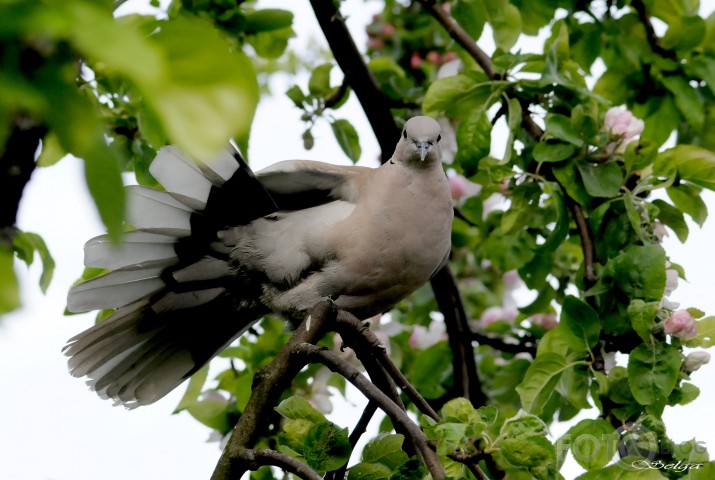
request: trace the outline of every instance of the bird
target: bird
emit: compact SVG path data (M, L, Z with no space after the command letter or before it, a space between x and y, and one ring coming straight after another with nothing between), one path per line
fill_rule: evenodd
M72 313L115 308L110 317L69 339L63 350L72 376L83 377L99 396L130 409L156 402L192 375L268 313L274 314L297 326L314 305L326 299L363 320L386 311L423 285L447 263L450 252L453 208L448 181L441 164L440 127L435 120L420 115L406 121L392 158L377 168L335 165L311 160L285 160L254 173L236 148L230 146L211 159L199 161L170 146L160 148L149 169L164 190L135 185L127 187L127 224L135 229L124 234L118 245L107 234L88 240L84 248L84 265L109 272L74 286L68 292L68 308Z

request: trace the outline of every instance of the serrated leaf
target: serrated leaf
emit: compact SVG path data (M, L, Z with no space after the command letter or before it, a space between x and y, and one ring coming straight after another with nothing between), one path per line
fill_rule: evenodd
M661 199L652 200L652 204L658 207L658 212L657 219L662 223L674 231L679 240L683 243L686 241L689 233L689 229L685 221L683 213L679 210Z
M382 464L361 462L349 468L348 476L348 480L386 480L391 478L392 469Z
M355 163L359 160L361 153L361 148L359 142L358 133L348 120L340 119L331 123L331 127L340 147L352 162Z
M700 195L702 189L686 183L681 182L677 185L666 188L667 193L674 205L684 213L688 215L700 226L702 226L708 214L706 205Z
M288 419L300 419L309 420L313 422L322 422L326 421L324 416L304 399L297 396L291 396L280 403L275 409L279 414Z
M602 198L608 198L616 196L619 192L625 180L623 171L617 163L611 162L597 165L586 163L579 163L577 167L581 175L586 190L591 197Z
M611 260L605 267L602 279L605 283L611 284L627 295L629 299L641 299L647 302L653 301L658 302L662 299L665 286L665 252L659 245L649 245L647 246L635 246L627 248L624 252Z
M348 428L341 428L330 422L324 421L313 425L305 438L305 442L303 452L303 456L310 467L320 472L324 472L338 469L348 461L352 450L348 437Z
M404 435L398 434L380 433L377 437L366 444L362 453L362 463L382 464L391 470L396 468L404 463L408 460L407 454L401 449L404 441Z
M627 311L632 326L634 330L640 337L644 343L651 343L651 330L654 325L654 320L658 307L658 302L649 302L647 303L639 299L634 299L629 305Z
M196 400L185 408L195 419L209 427L225 434L230 430L230 426L228 418L228 413L229 401L223 398L219 395L206 395L204 399Z
M532 437L512 438L506 439L500 442L501 454L506 461L512 466L520 468L526 468L537 480L548 480L556 478L556 454L554 446L545 438L541 436L530 436Z
M461 74L436 80L430 86L425 95L422 107L425 115L436 117L449 109L465 107L469 112L475 108L486 108L490 106L485 103L492 94L492 85L488 78L482 73L473 73L469 75Z
M483 0L490 26L492 27L494 40L498 48L504 51L509 51L515 44L521 33L522 25L520 12L516 7L507 1L501 0Z
M570 118L560 114L549 114L546 119L546 134L553 138L559 139L576 146L580 148L583 144L583 140L578 133L573 127Z
M692 145L678 145L659 154L654 164L654 173L661 175L671 175L676 172L681 180L685 180L704 188L715 190L715 153L700 147Z
M480 160L489 154L491 142L491 134L492 126L484 110L480 109L476 109L466 118L460 122L456 134L458 149L455 155L455 159L465 171L465 175L470 176L477 172Z
M679 370L683 360L682 355L674 346L659 342L651 345L642 344L637 347L629 354L628 369L628 382L634 397L641 405L651 405L666 400L674 388L678 378Z
M709 348L715 345L715 317L712 316L701 319L696 323L697 331L697 336L693 338L685 340L685 344L690 348L696 347Z
M558 162L571 157L575 153L576 149L575 145L559 142L552 142L544 141L539 143L534 147L533 154L535 160L541 163Z
M618 449L620 439L618 434L610 423L603 419L584 419L569 429L568 433L565 436L568 440L570 448L575 460L584 468L588 470L602 467L608 464L615 454Z
M676 404L681 405L686 405L692 402L700 395L700 390L695 384L683 382L680 387L673 390L670 395L668 399L668 405L674 405Z
M560 322L569 334L571 348L576 351L584 351L592 349L598 343L601 327L598 315L588 304L573 296L569 295L564 300L561 315Z
M522 407L528 412L536 414L540 413L554 389L563 371L573 365L567 364L563 356L556 353L548 353L539 354L527 371L522 382L515 388L521 400Z
M536 436L546 436L548 433L548 428L542 419L536 416L520 410L515 416L506 420L500 429L499 440L513 438L520 438Z

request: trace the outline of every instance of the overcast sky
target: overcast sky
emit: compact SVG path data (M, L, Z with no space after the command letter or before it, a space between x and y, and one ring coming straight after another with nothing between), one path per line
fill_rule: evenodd
M67 339L92 324L94 314L63 317L67 290L82 271L82 246L87 239L104 232L84 184L81 162L71 157L50 168L37 170L25 191L17 225L23 230L42 234L58 265L46 297L37 288L40 270L38 265L29 270L18 264L24 307L0 320L0 456L0 478L16 480L116 480L158 478L189 480L208 478L220 454L217 443L206 443L209 430L185 413L170 415L184 391L183 386L154 405L129 411L113 406L87 390L82 381L67 374L66 358L59 352ZM282 94L294 80L279 77L274 84L276 96L262 100L252 132L251 157L255 166L264 166L280 160L299 157L347 164L326 123L317 127L315 148L309 152L302 150L300 113ZM715 313L715 297L712 290L712 240L715 236L715 220L710 219L702 230L691 224L691 236L685 248L671 235L664 244L672 259L684 267L688 276L671 298L686 307L695 306L711 314ZM703 392L690 406L666 409L665 420L672 438L681 441L695 437L709 445L715 445L715 421L709 406L715 404L715 385L712 381L715 367L709 364L694 374L694 380ZM354 123L360 133L364 164L374 164L379 151L361 110L353 98L338 114ZM260 5L295 5L296 23L303 42L309 34L322 41L318 27L311 14L308 2L283 2L275 0ZM353 25L364 23L376 10L377 4L353 0L346 3L346 12ZM345 406L331 418L338 424L352 426L356 407ZM711 212L715 212L715 194L705 196ZM715 9L715 0L703 1L705 13ZM365 45L361 28L353 28L360 46ZM554 425L552 432L558 437L567 427Z

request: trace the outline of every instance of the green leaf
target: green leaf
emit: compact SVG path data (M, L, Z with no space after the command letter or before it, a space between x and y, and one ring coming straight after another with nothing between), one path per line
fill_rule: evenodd
M705 20L698 16L687 16L678 18L678 20L671 23L665 35L662 39L662 44L664 48L669 49L689 50L701 44L705 36L706 30Z
M533 153L534 159L538 162L543 163L558 162L566 159L572 157L576 150L576 146L560 142L554 142L544 141L537 144L534 148Z
M306 100L306 96L298 85L294 85L286 91L286 96L293 102L296 107L303 109L305 100Z
M396 468L405 463L408 459L407 454L401 449L404 441L404 435L398 434L380 433L377 437L373 439L365 445L362 454L362 462L376 464L381 464L387 467L391 470Z
M715 317L712 316L701 319L696 323L697 327L697 336L693 338L685 340L685 344L689 347L693 348L696 347L709 348L715 345Z
M691 145L678 145L659 154L654 165L654 173L661 175L670 175L674 173L678 174L681 180L685 180L704 188L715 190L715 153L697 146Z
M455 156L455 161L461 165L467 176L471 176L477 172L480 160L488 155L490 151L492 125L483 109L475 109L471 114L460 123L457 129L457 141L458 149Z
M585 419L570 428L566 436L569 440L570 448L575 460L584 468L588 470L602 467L608 464L615 454L618 449L619 443L619 435L608 421L600 419Z
M527 371L521 384L515 388L521 400L522 407L528 412L536 414L541 413L546 402L552 393L563 371L576 364L567 365L563 356L556 353L544 353L536 356L537 357Z
M208 364L192 375L187 386L186 390L179 403L173 412L175 414L185 409L196 402L201 393L203 387L208 376Z
M458 0L452 5L451 13L454 18L471 37L476 41L480 37L487 17L487 13L482 0Z
M308 85L308 88L311 95L323 96L329 93L331 89L330 84L330 76L333 66L331 63L326 63L315 68L311 74Z
M12 250L0 245L0 314L6 313L12 311L20 306L19 288L13 265L14 255Z
M643 465L644 469L626 469L636 462L642 462L643 458L634 456L622 458L619 462L604 468L592 470L576 478L576 480L665 480L665 477L659 472L657 468L651 469Z
M499 441L506 439L511 439L536 436L545 436L549 433L546 424L540 418L535 415L528 414L521 409L515 416L506 420L500 430L499 437Z
M688 237L689 229L685 221L683 213L676 208L662 200L656 199L651 203L659 208L657 219L674 231L681 243L685 243Z
M303 455L309 466L320 472L324 472L338 469L348 461L352 450L348 437L348 428L341 428L330 422L324 421L315 424L309 431L305 438L305 442L303 451Z
M588 304L573 296L569 295L564 300L561 313L560 324L564 326L570 337L570 346L576 351L590 350L595 346L599 339L601 327L598 315Z
M651 332L654 325L654 321L658 308L658 302L649 302L647 303L639 299L634 299L629 304L627 312L632 326L634 330L640 337L644 343L652 343Z
M668 399L668 405L686 405L692 402L698 397L700 393L700 389L692 383L683 382L680 387L673 390Z
M693 127L698 130L702 128L705 116L704 111L704 104L697 92L689 83L687 79L679 75L663 77L663 83L668 90L674 95L676 106L685 120Z
M646 246L631 246L607 264L601 280L607 284L611 284L627 295L629 299L641 299L647 302L660 302L665 286L665 252L659 245L650 245Z
M437 398L445 392L444 388L441 384L443 377L451 366L452 354L447 342L442 341L420 352L408 370L408 378L416 389L423 394L426 399Z
M199 159L209 158L222 148L231 136L241 138L247 136L254 114L258 97L258 87L255 73L251 62L245 54L235 48L210 24L201 20L182 16L161 23L159 31L150 38L163 50L168 69L166 76L137 86L160 120L169 139L183 151ZM274 35L272 32L260 35Z
M628 382L634 397L641 405L651 405L655 403L665 401L673 390L677 381L680 367L683 359L677 348L664 343L659 342L651 345L642 344L637 347L629 354L628 371Z
M500 229L494 229L482 246L485 257L492 261L502 271L506 271L520 268L527 264L535 256L535 240L526 230L520 230L513 234L502 234Z
M584 144L578 132L573 128L570 118L560 114L549 114L546 119L546 134L552 138L560 139L577 147L580 147Z
M317 423L326 421L324 416L304 399L297 396L291 396L280 403L275 409L279 414L288 419L302 419Z
M504 51L508 51L514 46L520 35L522 27L521 20L521 16L518 9L507 0L483 0L488 20L491 27L492 27L494 40L498 48Z
M706 205L700 196L701 189L692 185L681 182L674 186L671 186L666 189L667 193L674 205L684 213L688 215L700 226L702 226L708 214Z
M301 456L305 446L307 434L316 423L310 420L302 419L290 419L283 422L278 437L279 445L287 447L292 451Z
M601 164L597 164L583 163L579 162L577 166L584 184L586 190L591 197L602 198L609 198L618 195L619 191L625 180L623 171L617 163L612 162Z
M40 155L37 160L36 165L39 167L47 167L53 165L61 160L67 154L62 148L58 139L54 132L49 132L42 140L42 149Z
M391 478L392 470L388 467L381 464L361 462L349 468L348 480L386 480Z
M246 36L248 43L252 45L258 55L269 60L277 59L283 55L287 48L289 40L295 36L295 31L290 27L282 29L264 32L259 32L253 35Z
M624 155L624 163L626 167L626 176L630 176L632 172L641 170L652 164L658 153L657 145L653 142L645 140L637 143L633 142L627 145L625 154Z
M352 162L355 163L359 160L361 153L361 148L359 142L358 133L348 120L340 119L331 123L331 127L340 147Z
M503 457L510 465L521 468L526 468L537 480L548 480L556 478L556 454L554 446L545 438L541 436L530 436L519 438L511 438L503 440L499 444L501 448L501 453Z
M488 78L481 72L469 72L436 80L430 86L425 95L422 107L425 115L434 117L454 108L466 111L471 111L475 108L487 109L490 105L486 104L487 100L492 97L493 87Z
M42 292L45 293L52 279L55 267L55 263L43 239L38 234L26 232L18 232L13 239L15 251L20 259L26 262L29 268L33 261L35 250L39 253L43 266L43 270L40 279L40 287Z
M230 430L230 426L228 418L228 413L229 401L217 394L215 395L205 395L203 399L193 402L185 408L195 419L209 427L225 434Z
M287 10L275 9L262 9L260 10L244 12L244 16L246 21L245 31L247 34L284 29L291 26L293 21L293 13Z

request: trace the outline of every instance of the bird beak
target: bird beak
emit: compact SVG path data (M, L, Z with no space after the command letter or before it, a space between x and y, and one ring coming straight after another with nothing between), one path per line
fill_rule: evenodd
M416 145L420 155L421 161L424 161L425 158L431 146L432 145L428 142L415 142Z

